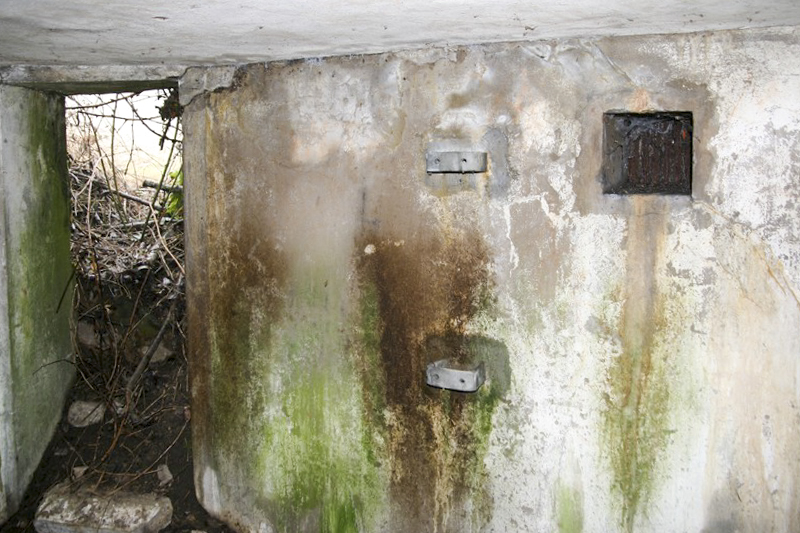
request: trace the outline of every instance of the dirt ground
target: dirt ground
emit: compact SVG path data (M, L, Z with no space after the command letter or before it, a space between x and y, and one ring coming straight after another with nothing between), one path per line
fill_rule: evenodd
M94 355L84 346L80 347L86 360L79 363L79 374L67 400L63 417L17 513L0 529L0 533L34 532L33 518L46 489L68 479L74 484L104 493L111 491L150 492L169 497L173 506L172 522L165 532L186 532L201 530L209 533L233 531L206 513L196 500L193 483L191 443L191 415L188 392L187 363L180 335L165 335L166 340L175 343L169 348L174 354L165 361L150 364L142 376L136 399L136 408L127 415L115 413L114 398L118 409L123 397L103 397L108 389L99 359L114 360L109 351L97 350ZM73 400L101 400L109 403L103 423L81 428L71 426L67 421L67 409ZM164 464L174 479L165 484L159 479L158 468ZM133 369L131 362L123 361L119 364L126 369L119 374L127 377Z

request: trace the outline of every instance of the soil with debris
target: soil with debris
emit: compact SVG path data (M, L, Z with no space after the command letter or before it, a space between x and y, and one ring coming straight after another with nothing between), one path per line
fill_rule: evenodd
M151 190L118 191L107 180L85 168L70 171L73 200L73 262L75 266L75 346L77 378L66 402L62 419L17 513L0 529L0 533L33 532L34 513L48 488L65 481L101 494L113 492L153 493L171 498L174 517L165 532L220 532L233 531L206 513L196 500L193 481L187 363L184 347L183 234L181 212L168 213L157 205L177 205L174 191L157 193ZM66 415L74 401L97 402L98 410L105 410L101 422L80 427L71 426Z

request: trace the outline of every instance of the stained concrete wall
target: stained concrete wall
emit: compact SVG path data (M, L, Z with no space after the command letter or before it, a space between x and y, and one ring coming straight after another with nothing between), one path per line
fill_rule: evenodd
M64 108L63 98L21 88L0 86L0 244L0 524L16 509L60 418L64 399L74 373L70 336L71 280L69 217L69 195L66 171Z
M800 38L796 29L778 30L508 44L254 65L239 72L232 87L196 96L186 111L188 295L196 481L202 505L243 531L538 531L708 531L800 531L800 301L800 179ZM610 196L601 193L602 114L607 110L694 112L694 181L692 197ZM426 364L442 357L486 363L489 381L477 394L465 395L429 388L423 383ZM428 148L486 150L490 163L485 175L426 175L425 152Z

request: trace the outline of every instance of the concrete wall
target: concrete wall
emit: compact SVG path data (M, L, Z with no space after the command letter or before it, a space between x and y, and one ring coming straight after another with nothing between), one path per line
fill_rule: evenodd
M372 531L415 532L799 531L800 527L800 212L800 99L800 35L784 30L523 43L255 65L240 71L232 87L197 96L186 110L188 294L196 480L201 503L244 531ZM692 197L609 196L601 193L602 114L609 110L643 111L652 109L694 112L694 180ZM486 363L490 381L473 396L425 387L425 364L442 357ZM460 178L425 174L425 151L430 147L488 151L489 172Z
M61 416L64 397L74 374L70 336L71 295L70 284L71 276L69 218L69 193L66 172L64 113L63 98L26 89L0 86L0 251L0 524L15 511Z

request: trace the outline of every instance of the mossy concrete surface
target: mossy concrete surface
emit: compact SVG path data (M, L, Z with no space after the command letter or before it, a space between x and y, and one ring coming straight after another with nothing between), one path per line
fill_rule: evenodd
M800 36L791 29L498 44L248 65L194 97L185 112L189 343L195 464L199 499L208 509L244 532L397 532L401 533L721 531L727 514L741 531L800 531L800 213L800 102L785 95L800 93ZM693 194L682 196L606 196L602 191L603 114L609 110L693 112ZM444 357L467 367L483 361L489 379L475 395L426 387L425 366ZM426 173L428 151L485 151L488 171L471 175Z
M70 336L71 286L69 199L66 166L64 106L62 97L25 89L0 86L0 214L2 271L0 277L0 470L7 514L15 510L61 415L64 399L74 374Z

